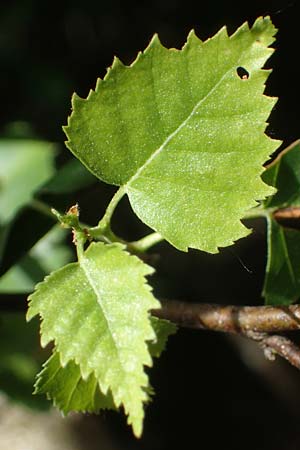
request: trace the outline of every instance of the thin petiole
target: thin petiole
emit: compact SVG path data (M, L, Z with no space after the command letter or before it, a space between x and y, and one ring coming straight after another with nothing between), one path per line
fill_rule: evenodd
M95 228L97 228L105 230L105 229L110 228L110 222L115 209L121 199L125 194L125 187L121 186L114 195L111 200L102 219L100 220L98 226Z
M74 230L73 228L73 241L76 247L76 249L78 261L80 261L84 254L84 244L86 240L86 237L81 230Z
M154 232L137 241L132 242L127 245L128 248L136 252L144 252L148 250L151 247L160 242L164 240L164 239L159 233L155 232Z
M243 219L249 219L264 218L268 218L270 214L270 211L264 208L260 207L256 207L251 209L244 214Z

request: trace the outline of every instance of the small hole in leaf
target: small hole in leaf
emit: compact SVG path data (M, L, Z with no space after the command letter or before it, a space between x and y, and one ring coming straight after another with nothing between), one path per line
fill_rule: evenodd
M245 80L249 78L249 72L243 67L238 67L236 70L238 76L243 80Z

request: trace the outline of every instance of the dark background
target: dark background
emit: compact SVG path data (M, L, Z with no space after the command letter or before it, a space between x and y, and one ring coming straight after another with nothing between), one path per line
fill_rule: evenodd
M145 48L154 32L158 32L163 44L169 47L181 47L190 29L194 28L201 39L209 37L225 24L231 33L247 19L251 24L259 15L270 15L279 31L275 45L277 52L266 65L275 69L269 79L266 93L280 98L270 118L268 134L289 144L300 136L298 113L300 101L299 29L300 9L298 2L278 1L194 2L190 0L120 1L46 1L21 0L2 3L0 15L0 78L1 96L0 123L3 134L9 123L16 121L29 122L36 137L62 143L65 139L61 128L70 112L70 99L73 92L85 97L90 88L94 88L97 76L103 77L115 54L125 63L131 63L139 50ZM212 333L181 330L170 342L168 349L151 372L151 379L157 393L153 403L147 409L144 436L139 442L134 439L122 418L108 412L103 419L115 440L123 449L224 448L233 449L291 450L300 448L300 373L282 363L266 363L246 342L236 341ZM163 244L158 249L162 253L153 282L157 295L194 301L243 304L260 304L266 248L263 222L255 224L255 232L248 238L214 256L192 251L186 256ZM94 221L100 214L111 191L102 184L83 194L81 207L84 220ZM145 228L132 217L128 204L123 201L117 214L121 219L120 231L125 237L134 238L145 233ZM95 217L91 213L93 202L100 206ZM61 160L69 157L68 151L62 147Z

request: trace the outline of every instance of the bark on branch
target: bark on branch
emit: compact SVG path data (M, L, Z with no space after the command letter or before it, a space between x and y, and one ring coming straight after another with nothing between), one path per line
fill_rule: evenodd
M158 317L167 319L183 327L206 329L216 331L243 334L247 335L249 331L260 333L273 333L286 331L300 329L300 305L282 306L236 306L198 303L200 304L195 304L171 300L164 300L162 303L162 309L154 310L152 313Z
M281 226L298 230L300 229L300 208L298 207L290 207L286 208L282 208L277 210L273 212L273 217Z
M190 304L184 302L166 300L162 302L162 308L158 310L153 310L152 313L157 317L167 319L182 327L202 329L243 335L253 340L257 341L263 350L267 359L273 360L277 354L282 357L294 366L300 369L300 348L289 339L284 336L268 333L275 333L300 329L300 305L284 306L277 307L269 306L259 306L255 307L243 306L226 306L210 304Z

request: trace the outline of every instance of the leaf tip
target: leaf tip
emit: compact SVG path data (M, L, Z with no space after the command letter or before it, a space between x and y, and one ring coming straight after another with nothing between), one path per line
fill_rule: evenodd
M133 433L134 435L137 439L141 438L143 430L143 423L141 419L133 419L131 423L127 422L132 426Z
M278 30L275 27L271 20L270 16L259 16L255 21L251 29L251 33L255 35L256 39L256 41L266 46L268 46L272 44L275 40L275 36Z

